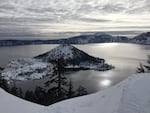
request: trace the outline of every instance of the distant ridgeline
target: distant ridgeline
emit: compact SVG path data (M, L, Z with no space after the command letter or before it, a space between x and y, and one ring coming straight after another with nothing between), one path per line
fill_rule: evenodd
M113 42L128 43L145 44L150 44L150 32L146 32L148 33L143 33L139 35L134 37L135 38L130 38L122 36L113 36L103 33L96 33L93 35L82 35L69 38L64 39L48 40L0 40L0 46L10 46L23 45L40 44L80 44L97 43L108 43Z

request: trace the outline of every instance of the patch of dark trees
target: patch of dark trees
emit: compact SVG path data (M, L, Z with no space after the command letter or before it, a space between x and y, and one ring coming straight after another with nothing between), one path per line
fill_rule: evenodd
M150 54L148 57L147 63L145 64L140 63L140 65L137 69L137 73L150 73Z

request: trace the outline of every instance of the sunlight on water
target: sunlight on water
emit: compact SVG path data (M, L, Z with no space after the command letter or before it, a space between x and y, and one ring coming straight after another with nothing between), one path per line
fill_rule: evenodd
M107 79L103 79L105 80L100 81L100 85L103 86L110 86L111 85L111 81Z
M102 44L98 44L98 46L109 47L117 46L119 44L117 43L104 43Z
M107 71L103 73L99 73L99 75L98 76L106 78L111 78L115 76L113 72L112 71L112 70L108 71Z

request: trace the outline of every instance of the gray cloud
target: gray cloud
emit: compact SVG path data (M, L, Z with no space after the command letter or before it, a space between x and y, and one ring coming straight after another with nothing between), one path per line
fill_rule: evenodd
M91 22L95 23L104 22L110 22L112 20L102 19L91 18L87 18L83 17L84 18L78 18L78 20L86 22Z
M148 11L149 11L149 8L150 4L149 0L143 0L139 1L135 0L99 0L97 3L97 0L60 0L37 0L39 1L31 0L1 0L0 3L0 10L7 10L8 13L12 13L12 16L23 16L21 17L28 16L34 16L38 17L40 15L44 16L42 17L49 16L54 16L52 17L63 16L75 15L79 14L84 15L81 13L89 13L97 11L97 12L102 13L100 12L107 13L119 12L123 11L127 13L130 12L134 13L135 12L141 10L141 12ZM144 9L146 10L143 10ZM20 14L21 13L23 14Z
M84 31L89 30L93 31L104 30L112 30L112 28L121 29L119 28L128 29L140 29L149 30L149 26L150 14L150 0L139 0L141 1L133 0L0 0L0 36L10 36L14 35L19 36L29 35L38 36L43 36L43 33L53 32L58 30L59 31L66 31L70 30L77 31ZM139 27L139 22L142 24ZM127 26L128 22L131 24ZM141 19L141 15L145 15L142 17ZM132 27L136 25L138 27ZM134 21L135 17L137 19Z

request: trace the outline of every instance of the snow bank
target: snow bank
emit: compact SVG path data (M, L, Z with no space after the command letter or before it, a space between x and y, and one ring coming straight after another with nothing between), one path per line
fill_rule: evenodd
M57 103L46 108L41 111L35 113L150 113L150 74L136 74L138 75L134 75L128 78L122 82L115 86L110 88L91 95L80 97L72 99Z
M40 110L46 107L40 105L29 102L16 97L11 95L12 94L9 94L3 90L1 88L0 91L0 113L35 113L35 112Z

